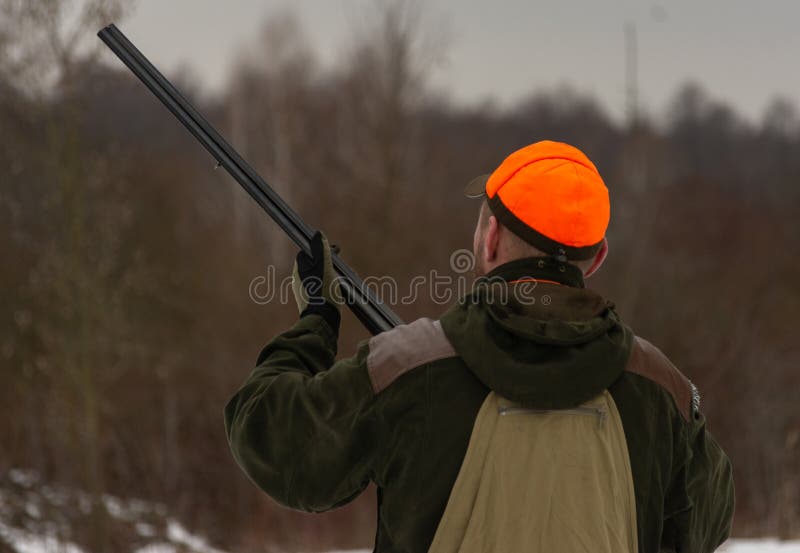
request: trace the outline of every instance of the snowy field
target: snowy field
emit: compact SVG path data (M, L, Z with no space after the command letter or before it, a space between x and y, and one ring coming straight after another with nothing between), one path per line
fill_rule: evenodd
M781 541L766 539L761 539L749 540L742 539L738 540L730 540L716 551L720 553L800 553L800 541ZM371 553L372 550L363 549L346 552L333 552L336 553Z
M800 553L800 540L796 541L781 541L769 539L737 539L735 540L730 540L717 550L720 553ZM372 550L363 549L365 550L355 550L347 552L332 552L335 553L371 553Z
M717 551L727 553L800 553L800 541L781 541L769 539L738 539L734 540L729 540Z
M87 553L74 544L46 536L36 536L29 533L13 529L0 522L0 538L10 546L17 553ZM177 523L172 523L168 538L164 541L152 543L136 550L135 553L225 553L210 546L202 537L192 534ZM740 540L730 540L717 551L727 553L800 553L800 541L790 541L784 542L767 539L745 539ZM370 553L372 550L364 549L362 550L338 551L330 553Z
M90 512L91 499L84 491L44 483L34 471L13 469L3 478L0 474L0 551L12 553L90 553L75 543L63 538L70 531L70 520L58 516L64 513L76 513L85 515ZM104 495L99 499L116 524L127 526L136 537L138 543L130 549L131 553L227 553L210 545L206 539L185 526L167 511L165 506L136 499L125 499L109 495ZM727 542L718 551L722 553L800 553L800 540L783 542L773 539L738 539ZM372 550L364 549L329 553L368 553Z
M780 541L768 539L740 539L736 540L730 540L717 550L720 553L800 553L800 541ZM365 549L363 550L358 550L335 552L331 553L371 553L372 550Z
M17 553L87 553L74 544L46 536L34 536L29 533L13 529L0 522L0 538ZM225 553L220 550L210 547L203 538L192 534L176 523L171 530L168 541L155 542L134 551L137 553ZM767 539L730 540L717 551L727 553L800 553L800 541L791 541L783 542ZM362 550L336 551L330 553L370 553L372 550L364 549Z

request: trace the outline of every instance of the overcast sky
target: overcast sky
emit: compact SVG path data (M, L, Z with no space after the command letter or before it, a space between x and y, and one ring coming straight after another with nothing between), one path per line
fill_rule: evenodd
M489 1L469 0L419 0L431 29L447 28L448 43L445 62L435 71L432 82L462 104L492 98L502 103L512 102L532 90L567 83L579 91L591 93L617 118L625 112L624 24L631 21L637 28L640 103L651 112L661 113L679 86L690 79L702 83L713 96L728 102L747 117L758 121L770 100L779 94L800 105L800 75L798 71L800 2L796 0L672 0L659 3L629 0ZM208 91L220 91L235 55L256 36L269 14L288 9L295 12L321 62L331 63L359 22L366 0L298 0L292 3L268 0L139 0L137 9L120 27L157 66L168 72L186 65Z

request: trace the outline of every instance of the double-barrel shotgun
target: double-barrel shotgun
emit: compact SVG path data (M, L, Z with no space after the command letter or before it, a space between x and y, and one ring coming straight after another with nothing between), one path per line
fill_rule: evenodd
M310 240L315 232L254 170L127 38L115 25L111 24L99 31L98 36L171 112L205 148L215 159L218 167L224 168L280 227L299 248L310 254ZM376 295L336 252L332 252L333 265L339 276L339 282L346 303L363 325L374 335L402 324L402 320L385 304Z

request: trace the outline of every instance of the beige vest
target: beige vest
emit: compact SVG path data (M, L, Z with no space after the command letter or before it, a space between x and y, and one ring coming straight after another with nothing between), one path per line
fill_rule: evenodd
M562 553L638 553L635 499L627 446L619 414L611 395L607 391L575 409L542 411L521 408L492 392L487 396L476 419L467 452L430 549L430 553Z

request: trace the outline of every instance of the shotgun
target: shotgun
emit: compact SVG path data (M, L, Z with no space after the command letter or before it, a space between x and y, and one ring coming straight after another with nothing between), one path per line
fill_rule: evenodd
M173 114L216 160L216 166L224 168L280 227L300 249L310 254L310 241L314 232L286 202L255 171L127 38L115 25L111 24L98 32L98 36L131 71ZM348 306L366 329L374 335L392 328L404 322L387 306L378 297L340 257L336 252L332 252L332 263L339 276L341 291Z

